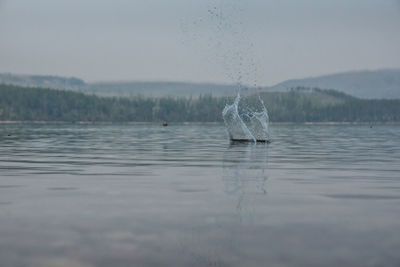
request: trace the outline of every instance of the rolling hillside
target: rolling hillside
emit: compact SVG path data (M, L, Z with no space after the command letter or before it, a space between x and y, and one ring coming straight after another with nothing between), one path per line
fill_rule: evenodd
M235 90L235 86L207 83L164 82L105 82L101 83L97 83L87 84L82 90L81 92L103 96L121 96L126 97L139 96L137 95L148 97L166 97L170 96L177 97L197 97L200 95L212 95L218 97L232 95Z
M233 85L228 85L208 83L172 82L140 82L136 81L128 82L107 82L89 83L77 78L69 78L54 76L19 75L9 74L0 74L0 84L5 84L29 87L35 87L72 90L88 94L94 94L100 96L112 96L133 97L137 96L150 97L192 97L196 98L202 95L213 95L214 97L229 96L233 96L237 90L237 86ZM376 71L364 71L350 72L293 80L288 80L271 87L259 88L264 92L286 92L293 88L302 87L312 88L333 89L359 98L372 99L400 99L400 70L378 70Z
M86 83L82 80L77 78L71 77L67 77L44 75L21 75L6 73L0 73L0 84L17 85L15 86L34 87L49 88L58 89L63 89L78 90L85 87Z
M371 99L375 98L396 99L400 99L400 70L391 70L363 71L348 72L302 79L297 79L285 81L274 86L265 89L268 91L286 91L291 88L299 87L306 87L315 88L313 87L328 89L334 89L356 97Z

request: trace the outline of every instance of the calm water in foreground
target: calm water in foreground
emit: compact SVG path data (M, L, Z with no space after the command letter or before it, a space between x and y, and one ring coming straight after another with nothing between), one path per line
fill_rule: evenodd
M400 126L306 126L302 125L272 126L272 143L268 145L260 144L229 144L223 126L170 126L164 128L158 125L94 126L64 125L0 125L0 266L400 266Z

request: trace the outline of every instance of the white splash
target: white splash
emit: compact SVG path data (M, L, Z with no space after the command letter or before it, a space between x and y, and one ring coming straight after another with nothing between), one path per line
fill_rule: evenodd
M241 101L240 89L235 99L234 103L230 105L226 105L222 113L226 128L230 139L233 140L260 142L269 142L269 134L268 129L269 119L268 112L260 95L254 96L252 98L253 104L244 105Z

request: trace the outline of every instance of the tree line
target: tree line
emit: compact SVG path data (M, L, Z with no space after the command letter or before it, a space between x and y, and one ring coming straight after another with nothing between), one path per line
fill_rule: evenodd
M30 88L7 85L0 85L0 121L52 121L75 122L83 121L92 122L157 122L161 121L176 122L222 122L222 111L225 105L233 102L233 97L214 97L210 95L205 95L195 98L176 98L172 97L148 98L138 96L130 98L114 97L102 97L69 91L38 88ZM299 88L284 92L276 92L262 93L261 96L267 106L271 121L280 122L400 122L400 100L390 100L378 99L370 100L354 98L338 91L317 89L307 90Z

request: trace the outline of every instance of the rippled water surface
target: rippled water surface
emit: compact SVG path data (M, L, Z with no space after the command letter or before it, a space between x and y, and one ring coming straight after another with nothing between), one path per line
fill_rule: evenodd
M271 127L272 144L229 144L223 125L180 126L138 125L81 126L77 125L0 125L0 266L400 266L400 126L309 126L299 125Z

